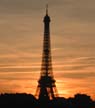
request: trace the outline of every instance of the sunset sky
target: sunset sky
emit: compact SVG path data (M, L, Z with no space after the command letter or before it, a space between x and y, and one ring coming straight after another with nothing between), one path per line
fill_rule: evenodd
M45 7L48 2L49 5L49 14L51 18L51 35L52 53L53 69L53 73L56 81L56 85L58 90L59 96L68 97L72 96L77 93L85 93L89 95L95 100L95 0L39 0L0 0L0 93L13 93L20 92L30 93L34 95L36 91L37 83L38 78L39 79L40 75L41 61L42 57L43 35L44 29L43 22L43 18L45 15Z

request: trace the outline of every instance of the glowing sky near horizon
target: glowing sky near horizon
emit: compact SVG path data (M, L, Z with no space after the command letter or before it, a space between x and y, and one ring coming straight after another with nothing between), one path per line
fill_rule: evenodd
M51 18L51 36L52 52L53 70L54 76L56 80L57 89L60 96L68 97L72 96L77 93L85 93L89 95L95 100L95 0L40 0L42 1L34 0L0 0L0 93L5 92L9 93L22 92L35 94L36 89L37 85L37 81L40 75L41 61L42 54L43 36L43 18L45 14L45 6L48 2L49 6L49 14Z

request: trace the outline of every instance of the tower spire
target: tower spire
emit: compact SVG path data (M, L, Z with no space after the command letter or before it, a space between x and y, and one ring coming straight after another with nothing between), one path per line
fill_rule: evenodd
M46 6L46 15L48 15L48 3Z

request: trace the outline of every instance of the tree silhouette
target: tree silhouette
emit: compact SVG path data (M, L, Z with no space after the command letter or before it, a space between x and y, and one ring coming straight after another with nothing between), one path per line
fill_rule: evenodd
M21 93L17 93L15 94L1 94L0 97L0 108L6 108L6 105L9 108L95 108L95 101L92 100L91 97L85 94L76 94L72 99L71 97L67 99L63 97L58 97L52 100L37 100L34 96L30 94Z

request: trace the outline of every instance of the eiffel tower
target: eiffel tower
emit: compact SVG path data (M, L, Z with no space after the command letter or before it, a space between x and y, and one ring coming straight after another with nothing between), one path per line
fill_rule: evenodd
M42 63L41 68L40 79L38 80L38 84L36 92L36 97L40 100L45 100L43 99L51 100L55 98L56 97L58 97L57 88L56 90L55 80L53 74L52 64L51 51L50 36L50 21L51 21L49 16L48 13L48 6L47 4L46 10L46 14L43 21L44 23L44 33L43 48Z

